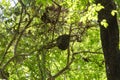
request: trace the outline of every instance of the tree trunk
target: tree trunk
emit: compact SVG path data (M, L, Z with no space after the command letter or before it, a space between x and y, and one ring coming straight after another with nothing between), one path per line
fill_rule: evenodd
M103 53L104 53L105 63L106 68L107 80L120 80L120 59L119 44L119 32L117 20L116 15L117 14L113 15L115 16L111 15L111 11L116 9L116 6L114 2L112 1L114 0L95 0L97 5L99 3L104 6L104 9L100 10L98 13L98 20L100 27L100 33L102 45ZM108 24L108 27L106 28L99 23L104 19L106 19Z

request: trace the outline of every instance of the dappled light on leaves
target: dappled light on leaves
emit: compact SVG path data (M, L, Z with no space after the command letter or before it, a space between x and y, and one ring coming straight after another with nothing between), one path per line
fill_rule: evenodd
M14 6L11 6L11 3L7 0L8 2L4 0L0 2L0 43L0 79L21 80L104 80L106 79L104 63L104 59L102 49L100 38L100 32L97 20L98 20L98 11L104 9L103 5L94 3L94 0L38 0L18 0L18 2L13 0ZM103 25L106 29L108 25L109 26L106 19L102 19L104 20L101 20L101 25ZM114 17L115 13L119 13L115 10L113 10L110 14Z

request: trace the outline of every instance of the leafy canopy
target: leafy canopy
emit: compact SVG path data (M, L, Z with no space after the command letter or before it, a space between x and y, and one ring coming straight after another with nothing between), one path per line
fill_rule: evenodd
M99 35L99 29L97 21L97 12L102 9L105 8L100 4L94 4L94 0L54 0L56 1L50 0L1 0L0 3L0 46L0 70L3 74L0 74L0 78L7 78L10 80L35 80L42 79L40 80L50 79L63 80L61 79L72 80L105 80L106 78L105 74L104 61L101 49L101 45ZM65 34L71 35L70 36L70 43L68 49L64 50L60 50L57 46L57 42L56 41L59 36ZM104 20L100 23L103 25L107 28L108 25L106 20ZM117 11L119 12L120 10L114 10L110 13L114 16L114 15ZM116 0L117 2L118 3L119 1Z

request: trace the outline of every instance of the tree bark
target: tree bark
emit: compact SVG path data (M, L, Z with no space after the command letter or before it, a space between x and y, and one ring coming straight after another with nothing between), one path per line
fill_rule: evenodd
M119 32L117 20L116 13L113 17L113 15L111 15L111 11L116 9L116 6L114 2L112 1L114 0L95 0L96 4L100 3L100 4L104 6L104 9L100 10L98 13L98 20L100 27L100 34L102 46L103 51L104 55L105 61L106 70L107 80L120 80L120 62L119 64L120 59L119 44ZM102 25L99 23L104 19L106 19L108 24L108 27L106 28Z

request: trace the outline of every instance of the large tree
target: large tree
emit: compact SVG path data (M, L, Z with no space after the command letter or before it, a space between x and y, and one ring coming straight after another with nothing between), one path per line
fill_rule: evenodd
M98 20L100 27L100 33L102 45L102 47L104 54L106 69L107 76L108 80L120 80L120 59L119 44L119 32L117 20L117 16L115 12L115 15L112 15L113 10L116 10L116 6L113 0L96 0L96 4L100 3L100 4L104 6L104 8L98 12ZM102 20L103 20L106 19L108 24L108 26L106 27L103 25L101 25Z

